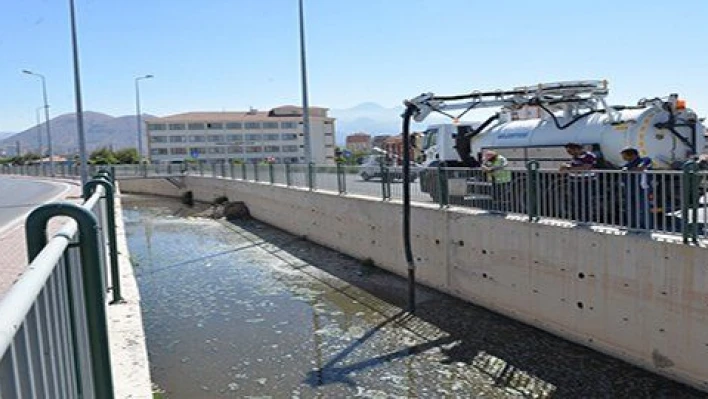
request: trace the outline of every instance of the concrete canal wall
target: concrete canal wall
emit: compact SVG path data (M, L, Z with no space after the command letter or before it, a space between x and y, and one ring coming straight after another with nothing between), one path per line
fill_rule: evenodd
M427 285L656 372L708 391L708 249L651 240L647 237L609 235L588 230L529 223L493 216L467 209L440 210L434 205L415 205L412 210L412 236L419 281ZM369 198L322 193L258 183L190 176L185 178L185 190L193 191L195 200L210 201L221 195L245 202L255 218L357 258L370 258L380 267L403 276L407 273L401 235L401 204ZM183 191L167 182L160 186L151 180L121 181L122 191L177 196Z

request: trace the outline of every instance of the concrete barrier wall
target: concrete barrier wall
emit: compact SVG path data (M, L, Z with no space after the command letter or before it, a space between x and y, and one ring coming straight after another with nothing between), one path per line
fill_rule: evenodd
M505 219L465 209L438 210L436 206L414 206L412 212L413 249L420 282L651 370L708 391L708 249L655 241L645 237L608 235L583 229L572 229ZM355 257L372 259L378 266L403 276L407 271L402 249L400 204L371 199L312 192L262 184L201 177L186 177L185 182L197 200L210 201L221 195L245 202L255 218ZM146 184L141 192L152 193L153 184Z

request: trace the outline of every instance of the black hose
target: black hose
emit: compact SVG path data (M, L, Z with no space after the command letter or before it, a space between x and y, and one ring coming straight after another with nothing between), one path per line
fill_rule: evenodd
M407 263L408 273L408 310L412 315L415 311L416 299L415 290L416 286L415 273L415 267L411 245L410 220L410 136L410 122L413 115L417 109L413 104L407 103L405 111L403 115L402 139L403 151L403 237L405 258Z
M557 129L563 130L571 126L582 119L586 117L595 113L599 113L599 110L592 110L582 114L573 119L565 125L560 125L558 119L553 112L552 112L539 101L534 103L531 105L536 105L543 109L547 113L550 115Z

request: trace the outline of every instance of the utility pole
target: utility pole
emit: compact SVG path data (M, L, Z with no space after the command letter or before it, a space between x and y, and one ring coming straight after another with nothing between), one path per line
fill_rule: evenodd
M80 174L82 187L88 182L88 159L86 151L86 146L84 128L82 98L81 94L80 71L78 48L78 43L76 27L76 17L74 0L70 0L70 17L73 59L74 84L78 138L79 144L80 168Z
M307 80L306 57L305 35L304 24L304 11L303 0L299 0L300 49L301 55L301 72L302 94L303 118L303 132L305 159L308 164L312 162L312 155L310 129L309 100L308 95Z

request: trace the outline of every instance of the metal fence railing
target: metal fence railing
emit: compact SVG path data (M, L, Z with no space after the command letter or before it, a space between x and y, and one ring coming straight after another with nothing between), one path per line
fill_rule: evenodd
M116 245L112 176L102 171L84 187L84 201L82 205L71 203L53 203L40 206L30 213L26 222L26 235L29 266L0 302L0 398L114 398L106 318L107 292L112 288L112 303L121 301ZM47 227L50 220L59 216L71 218L56 233L48 237Z
M664 171L630 172L615 170L595 170L582 173L540 169L538 162L530 161L526 168L509 168L499 173L485 173L483 169L460 168L411 168L411 200L418 203L436 204L441 207L458 206L478 209L497 214L522 215L533 221L542 218L563 220L583 225L604 226L625 229L631 232L657 232L682 235L685 243L708 237L708 215L707 208L708 174L704 171L698 171L695 163L688 161L683 171ZM226 178L351 195L375 197L385 200L401 200L403 195L402 166L369 166L288 164L234 164L227 162L203 162L183 165L113 165L116 176L127 178L135 176L170 176L186 174ZM0 169L4 173L41 175L43 171L38 165Z

